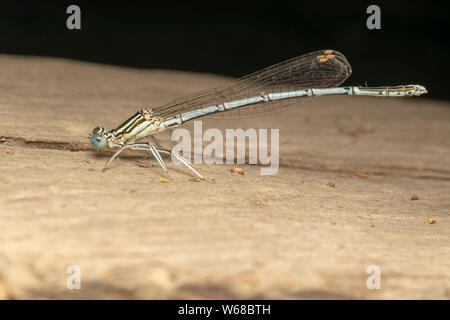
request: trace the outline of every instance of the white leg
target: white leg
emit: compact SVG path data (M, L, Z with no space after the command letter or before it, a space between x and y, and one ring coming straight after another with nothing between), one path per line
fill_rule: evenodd
M104 172L112 161L122 152L123 152L124 149L129 148L126 146L120 146L120 148L108 161L105 165L102 170L102 172Z
M159 148L155 148L151 143L145 142L136 142L138 143L133 142L125 145L120 148L110 159L105 166L103 170L105 170L108 165L125 149L130 148L136 150L150 151L164 170L167 171L167 168L160 154L161 153L172 155L173 154L176 158L193 172L199 178L204 181L211 182L216 182L212 179L210 180L205 178L192 166L190 162L180 155L176 153L174 153L170 150Z
M159 152L168 154L173 155L182 163L186 166L200 178L200 179L205 180L205 178L191 165L189 161L184 158L180 155L176 153L174 153L170 150L158 148L157 149Z
M126 147L131 148L137 150L141 150L150 151L162 168L167 172L167 168L162 158L157 149L151 143L145 142L139 142L137 143L131 143L126 145Z

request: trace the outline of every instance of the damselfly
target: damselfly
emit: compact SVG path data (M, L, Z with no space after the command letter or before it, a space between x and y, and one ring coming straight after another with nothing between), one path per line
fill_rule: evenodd
M92 131L91 142L97 150L105 148L118 148L117 152L109 159L103 170L125 149L143 150L151 152L163 169L168 170L160 154L167 154L171 155L185 165L198 177L204 180L204 178L186 159L170 150L156 147L149 142L142 142L141 139L164 130L177 127L189 120L221 112L249 114L260 114L270 110L279 111L290 105L298 104L300 100L309 97L325 95L347 95L389 97L419 96L428 92L423 85L408 85L377 87L357 87L353 86L339 87L351 74L351 67L344 55L334 50L322 50L307 54L279 63L215 88L178 99L165 105L155 108L143 108L123 123L110 131L106 131L104 127L98 126Z

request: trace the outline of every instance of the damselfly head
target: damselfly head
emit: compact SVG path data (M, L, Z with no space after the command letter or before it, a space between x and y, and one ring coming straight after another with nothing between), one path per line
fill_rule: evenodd
M97 126L99 127L94 128L92 132L91 142L96 149L96 150L100 150L104 148L106 145L106 139L105 134L106 130L101 126Z

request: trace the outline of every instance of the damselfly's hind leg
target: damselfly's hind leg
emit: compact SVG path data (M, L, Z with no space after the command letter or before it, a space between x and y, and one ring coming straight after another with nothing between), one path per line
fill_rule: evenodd
M203 177L192 165L189 161L180 155L169 150L160 148L156 148L158 152L164 153L173 156L187 167L200 179L206 182L213 183L215 183L215 180L213 179Z
M206 180L191 164L189 161L180 155L169 150L160 148L156 148L158 152L164 153L167 154L172 155L178 160L191 170L196 176L202 180Z

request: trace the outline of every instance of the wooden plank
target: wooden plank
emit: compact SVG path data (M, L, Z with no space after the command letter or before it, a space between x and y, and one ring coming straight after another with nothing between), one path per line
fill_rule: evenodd
M211 75L155 70L147 71L48 58L39 58L2 55L0 59L0 285L1 298L356 298L450 298L450 242L449 236L450 214L450 112L449 103L420 98L402 99L350 98L317 98L308 104L283 114L255 119L228 120L204 119L202 128L280 128L280 169L275 176L261 176L257 165L240 165L247 174L230 173L233 165L195 165L201 173L216 180L216 184L191 182L187 169L168 162L169 174L164 174L154 159L142 153L127 153L105 173L100 172L110 153L95 153L86 137L94 126L103 125L108 129L120 123L144 105L158 105L185 94L220 84L225 78ZM79 264L82 274L82 290L66 289L67 266ZM381 267L381 290L368 290L366 269L370 264ZM364 180L353 172L368 175ZM410 200L416 194L420 200ZM185 126L192 131L192 123Z

